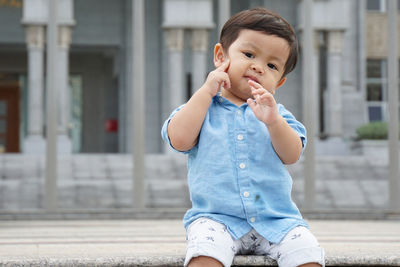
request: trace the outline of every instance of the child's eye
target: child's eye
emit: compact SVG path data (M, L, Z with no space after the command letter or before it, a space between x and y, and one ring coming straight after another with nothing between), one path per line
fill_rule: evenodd
M254 58L254 55L252 53L248 52L244 52L244 55L249 58Z
M267 66L272 69L277 70L277 68L274 64L270 63L268 63Z

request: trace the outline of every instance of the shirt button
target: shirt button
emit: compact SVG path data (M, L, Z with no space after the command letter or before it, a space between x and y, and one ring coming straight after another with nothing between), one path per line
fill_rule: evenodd
M238 110L237 113L239 115L241 115L241 110Z
M219 97L218 100L219 102L223 102L225 100L221 97Z
M237 140L241 141L242 139L243 141L243 135L239 134L237 137Z
M256 221L255 217L251 217L250 220L250 222L254 223Z
M242 169L244 169L246 166L246 164L244 163L240 163L239 167Z
M243 196L247 198L248 196L249 198L250 193L246 191L243 193Z

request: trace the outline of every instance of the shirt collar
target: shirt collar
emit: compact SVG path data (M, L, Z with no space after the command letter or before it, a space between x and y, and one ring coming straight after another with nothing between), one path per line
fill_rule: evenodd
M223 98L222 93L220 90L214 98L214 100L222 106L223 106L229 109L235 108L236 109L242 109L242 108L246 109L248 105L247 102L244 103L240 106L239 107L224 97Z

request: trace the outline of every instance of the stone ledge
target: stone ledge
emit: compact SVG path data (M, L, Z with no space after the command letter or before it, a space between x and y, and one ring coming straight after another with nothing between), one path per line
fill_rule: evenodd
M0 266L8 267L49 266L96 266L101 267L124 266L183 266L184 258L183 256L148 256L146 257L126 257L104 258L95 258L97 259L85 258L74 259L58 258L28 259L22 259L14 260L0 259ZM367 256L351 257L344 256L340 257L330 257L329 254L326 258L326 266L400 266L400 255L396 256L381 258ZM232 266L277 266L276 261L264 256L236 256Z
M56 211L48 211L44 209L20 210L0 210L0 221L21 220L93 220L100 219L104 220L133 219L176 219L181 220L188 208L183 208L167 207L165 208L146 208L142 209L128 208L107 209L105 208L90 209L86 208L82 209L60 209ZM379 210L369 209L363 209L338 209L334 210L324 209L316 209L312 211L301 210L303 216L308 220L333 220L337 219L344 220L379 220L400 221L400 213L396 213L392 211L383 209Z
M0 220L0 266L138 266L182 266L186 249L185 232L181 219L158 219L147 220L45 220ZM325 249L327 266L400 266L400 221L394 220L377 221L323 220L311 220L308 224L321 245ZM264 256L237 256L234 260L233 266L276 266L276 262Z

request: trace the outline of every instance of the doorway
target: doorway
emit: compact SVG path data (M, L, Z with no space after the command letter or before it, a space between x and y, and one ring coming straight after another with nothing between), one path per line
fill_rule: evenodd
M20 133L19 129L20 123L20 105L19 88L18 84L11 83L9 84L0 84L0 153L15 153L20 152L19 141L19 137Z

